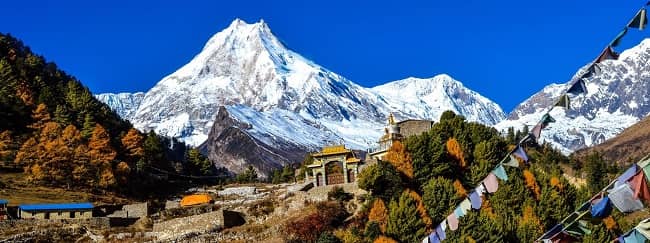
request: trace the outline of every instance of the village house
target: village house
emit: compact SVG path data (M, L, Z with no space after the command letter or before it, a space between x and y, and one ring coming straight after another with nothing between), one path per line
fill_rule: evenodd
M8 200L0 199L0 220L4 220L8 218L7 209Z
M62 219L85 218L92 218L92 212L94 207L92 203L86 202L82 203L77 203L55 204L40 204L20 205L18 208L18 217L22 219Z

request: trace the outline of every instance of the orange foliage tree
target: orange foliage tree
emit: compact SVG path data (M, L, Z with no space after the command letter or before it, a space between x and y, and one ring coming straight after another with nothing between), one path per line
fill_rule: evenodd
M33 118L34 122L33 124L29 125L29 127L38 131L39 130L43 128L44 124L51 121L51 117L49 113L45 104L42 103L37 106L37 108L33 111L32 116L32 120Z
M410 179L413 179L413 174L414 176L413 169L412 160L410 155L403 144L399 141L395 141L385 155L384 159L388 161L400 172Z
M112 168L112 164L116 156L116 152L110 145L110 137L106 130L100 125L96 123L88 143L89 152L88 152L91 164L90 168L95 169L100 173L98 184L100 187L107 188L112 186L116 183Z
M397 241L389 237L382 235L375 239L373 243L398 243Z
M456 139L452 137L447 140L446 144L446 148L449 155L453 158L459 163L459 167L463 170L467 168L467 163L465 159L464 153L461 146L460 145Z
M423 203L421 196L415 191L408 189L406 189L409 194L417 203L417 210L419 214L426 226L427 230L432 230L433 223L431 218L430 218L426 209Z
M369 221L374 221L378 223L380 227L382 233L385 233L385 229L388 216L388 211L385 204L383 200L379 198L377 198L373 203L373 205L369 213L368 218Z
M453 182L453 185L456 190L456 194L460 197L464 197L467 196L467 191L463 186L461 181L457 179Z
M536 199L539 200L541 195L541 191L540 187L536 181L536 179L532 172L531 172L527 169L523 171L523 175L525 179L525 181L526 187L532 191Z
M2 161L6 159L12 152L11 146L12 144L11 132L9 131L2 131L4 132L0 132L0 161Z
M144 154L143 144L144 138L140 133L140 132L133 128L131 128L125 136L121 140L122 145L126 152L128 156L135 160L138 158L143 156Z

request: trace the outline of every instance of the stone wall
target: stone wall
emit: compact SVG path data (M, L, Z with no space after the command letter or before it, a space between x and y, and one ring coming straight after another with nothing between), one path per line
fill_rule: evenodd
M110 215L107 216L109 217L120 218L137 218L144 217L148 216L148 203L144 203L134 204L124 205L121 210L116 211Z
M100 218L74 219L52 219L48 220L26 219L8 220L4 220L0 221L0 235L5 235L9 234L16 233L26 232L38 229L56 228L66 226L75 225L82 226L93 229L106 229L110 228L110 222L108 218L102 217Z
M183 235L193 233L213 232L222 229L242 225L246 223L241 213L233 211L221 210L187 217L173 219L166 221L155 223L152 231L158 233L158 240L164 240Z
M407 120L397 123L400 128L400 132L404 137L408 137L421 134L422 133L430 130L434 123L433 121L425 120Z

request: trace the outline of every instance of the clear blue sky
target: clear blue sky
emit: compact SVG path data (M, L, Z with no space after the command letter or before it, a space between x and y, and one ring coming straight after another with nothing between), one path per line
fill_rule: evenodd
M0 17L0 32L9 33L21 39L34 50L82 81L94 92L146 91L162 78L189 61L212 35L224 28L237 16L251 23L263 18L276 35L292 49L315 62L364 86L369 87L410 76L429 77L442 73L448 73L468 86L498 103L508 112L525 99L549 83L567 81L579 67L592 60L618 32L643 4L643 0L607 1L603 0L489 1L389 1L385 0L365 1L336 0L316 1L235 0L231 1L39 1L3 1ZM650 33L632 30L622 44L622 49L633 46Z

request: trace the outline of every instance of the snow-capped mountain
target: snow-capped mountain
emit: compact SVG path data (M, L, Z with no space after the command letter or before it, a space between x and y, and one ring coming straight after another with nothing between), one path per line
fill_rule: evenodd
M403 94L391 93L389 84L371 89L365 88L304 58L286 47L273 35L264 20L251 25L237 18L229 27L213 36L198 55L186 65L163 79L147 93L130 121L141 130L153 129L164 135L180 138L190 144L197 145L205 141L219 106L238 104L248 106L259 112L275 109L291 111L320 126L325 126L352 146L358 148L365 148L377 138L388 112L395 112L398 117L437 119L441 109L452 109L458 111L470 120L493 124L505 117L498 105L467 89L458 82L445 75L413 82L407 80L397 81L394 85L407 86L403 89L424 89L420 91L408 91ZM476 109L465 108L460 105L478 101ZM408 96L408 100L397 101L398 96ZM443 104L436 103L443 100Z
M371 90L383 96L392 111L400 111L415 117L420 117L438 120L443 112L447 110L451 110L458 114L461 114L471 121L475 121L490 125L495 124L505 119L504 113L498 105L474 91L468 89L460 82L455 80L448 75L442 74L429 79L409 78L392 82L372 88Z
M143 99L145 95L143 92L139 92L135 93L120 93L116 94L112 93L106 93L95 95L98 100L108 105L122 118L127 120L131 120Z
M371 88L362 87L343 77L306 59L284 46L272 33L264 21L252 24L236 19L227 28L211 37L200 53L178 70L164 78L145 94L134 115L126 117L139 129L145 131L153 129L159 134L179 138L189 144L196 146L206 142L202 147L215 163L228 164L243 156L234 150L243 144L232 137L247 140L246 149L258 151L253 157L246 159L246 163L253 164L262 172L269 168L299 161L286 155L276 156L280 151L300 151L299 157L305 152L315 150L326 144L344 142L349 148L364 149L374 146L382 131L389 113L393 112L398 119L413 118L437 120L444 110L453 110L470 120L492 125L504 119L505 115L499 106L446 75L440 75L427 79L410 78ZM237 172L235 164L228 168ZM114 108L121 105L108 103Z
M598 144L618 134L622 131L650 114L650 39L646 39L636 46L621 53L619 60L607 60L598 64L601 70L586 82L587 93L576 97L571 96L571 109L567 111L557 107L550 114L557 120L542 132L543 141L549 142L567 154L584 147ZM554 104L567 88L570 82L563 84L550 84L515 108L506 120L495 126L502 131L508 127L519 129L526 125L532 128L539 120L547 108ZM583 67L575 76L583 72L586 67Z

